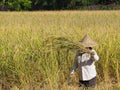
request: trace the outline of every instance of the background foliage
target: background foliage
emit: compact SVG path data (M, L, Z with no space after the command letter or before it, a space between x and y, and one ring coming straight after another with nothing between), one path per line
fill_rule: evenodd
M108 4L112 5L110 4L114 5L118 5L120 4L120 0L1 0L0 3L0 10L14 10L18 11L23 10L56 10L71 9L79 9L81 7L93 5L110 5ZM103 7L102 9L104 9ZM107 7L106 9L108 9Z

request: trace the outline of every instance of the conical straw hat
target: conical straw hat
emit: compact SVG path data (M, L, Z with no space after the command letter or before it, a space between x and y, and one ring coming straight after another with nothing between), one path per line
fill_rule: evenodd
M97 45L97 43L91 39L88 35L85 35L81 41L79 42L85 47L93 47Z

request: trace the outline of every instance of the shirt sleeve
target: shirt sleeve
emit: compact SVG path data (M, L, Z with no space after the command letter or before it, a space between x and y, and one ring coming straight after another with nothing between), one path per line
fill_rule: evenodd
M72 68L72 70L71 74L73 74L76 70L78 67L78 50L75 56L74 63L74 64Z
M99 59L99 57L96 51L94 50L91 51L95 54L91 56L91 59L94 61L98 61Z

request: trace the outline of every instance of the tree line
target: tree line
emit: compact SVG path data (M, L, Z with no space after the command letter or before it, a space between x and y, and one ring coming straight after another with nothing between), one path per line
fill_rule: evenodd
M94 5L107 5L111 4L116 5L120 5L120 0L1 0L0 3L0 10L4 10L2 11L7 10L14 11L29 10L60 10L69 9L67 10L72 9L79 9L79 7L89 6Z

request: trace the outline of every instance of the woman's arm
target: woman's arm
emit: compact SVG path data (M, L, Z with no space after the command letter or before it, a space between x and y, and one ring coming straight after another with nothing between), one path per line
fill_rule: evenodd
M75 74L74 73L78 67L78 50L75 56L74 63L74 64L72 68L72 70L71 74Z

